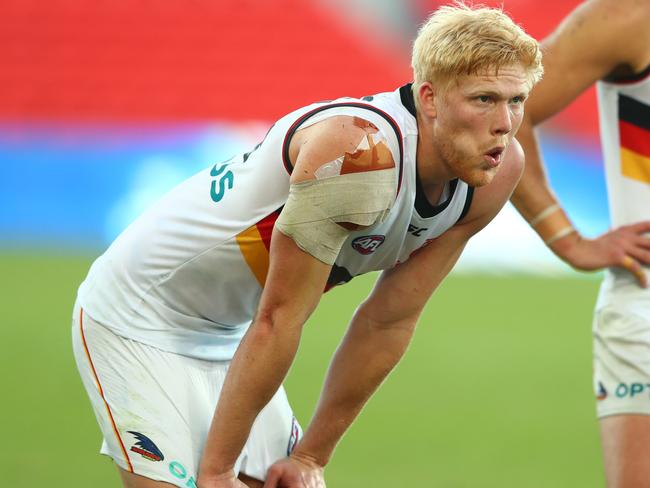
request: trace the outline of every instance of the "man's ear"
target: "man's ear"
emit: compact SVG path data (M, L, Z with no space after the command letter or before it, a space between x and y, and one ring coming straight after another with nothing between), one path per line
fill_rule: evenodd
M418 88L417 92L418 102L418 108L423 114L430 118L434 118L437 116L436 97L438 95L438 91L431 82L423 82Z

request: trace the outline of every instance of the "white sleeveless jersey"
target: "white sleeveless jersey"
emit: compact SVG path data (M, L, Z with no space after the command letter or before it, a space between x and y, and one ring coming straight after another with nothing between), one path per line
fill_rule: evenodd
M598 82L597 87L601 138L612 228L650 219L650 65L644 72L633 78ZM599 298L597 308L620 300L620 295L639 295L641 299L647 300L647 291L638 287L632 275L626 271L612 267L606 274Z
M613 227L635 223L650 218L650 66L641 75L633 79L621 80L616 82L602 81L597 83L601 137L609 199L611 221Z
M253 316L265 282L269 263L269 248L273 226L288 196L291 165L288 159L289 143L296 130L335 115L357 116L374 124L386 139L399 173L395 202L383 222L350 235L334 263L326 290L366 272L391 268L408 259L414 252L450 228L468 212L473 190L460 180L449 181L438 205L432 207L426 200L416 173L417 123L409 84L397 90L359 99L346 98L314 104L292 112L275 123L262 142L251 151L210 167L181 183L130 225L92 266L79 291L79 303L91 317L120 335L169 351L201 359L230 360Z

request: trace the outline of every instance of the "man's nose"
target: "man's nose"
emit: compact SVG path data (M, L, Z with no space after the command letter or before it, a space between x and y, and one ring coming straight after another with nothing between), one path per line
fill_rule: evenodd
M492 131L494 135L505 135L509 133L513 128L512 119L512 115L508 104L498 104L493 124Z

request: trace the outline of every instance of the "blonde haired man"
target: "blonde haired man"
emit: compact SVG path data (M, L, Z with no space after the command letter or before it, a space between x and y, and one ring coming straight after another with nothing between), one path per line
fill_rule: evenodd
M647 275L650 253L650 150L650 3L644 0L590 0L576 8L544 42L546 75L527 106L526 119L519 136L526 153L526 171L511 200L553 252L577 269L587 270L609 268L601 288L594 319L594 383L608 488L650 488L650 369L650 294ZM602 144L612 223L615 229L595 239L585 239L575 230L550 188L545 175L532 127L555 114L597 81Z
M526 72L532 86L540 79L543 71L540 61L540 53L529 37L500 10L484 8L473 9L461 3L451 6L442 6L422 25L414 42L412 53L412 63L414 80L413 89L415 94L422 83L428 82L433 83L438 87L447 87L461 74L475 74L482 70L497 70L501 67L512 64L524 63L531 68Z
M95 263L79 292L73 331L77 362L104 435L104 451L116 461L126 487L198 486L202 488L253 487L313 487L324 487L323 470L342 435L406 350L422 308L459 257L468 239L492 220L510 196L523 170L523 153L514 137L523 116L524 99L541 74L539 45L500 11L456 6L439 9L420 30L413 60L417 85L358 99L345 98L302 108L278 120L255 150L209 168L184 182L130 226ZM292 414L281 385L297 350L302 328L325 289L372 270L384 270L369 297L359 306L332 362L316 412L304 437ZM435 59L440 51L447 61Z

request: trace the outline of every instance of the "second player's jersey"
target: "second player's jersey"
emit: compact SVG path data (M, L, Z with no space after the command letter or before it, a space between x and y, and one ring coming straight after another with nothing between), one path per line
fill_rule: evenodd
M598 83L598 96L601 138L604 158L612 226L616 227L650 219L650 65L640 76L631 79L612 81L602 81Z
M449 181L437 206L429 204L420 185L416 169L417 125L410 85L397 90L359 99L347 98L315 104L292 112L275 123L260 144L251 151L205 169L176 187L129 226L94 264L79 291L79 303L92 318L120 335L166 350L202 359L227 360L231 358L254 314L265 282L269 264L269 248L273 226L288 196L291 167L288 149L294 132L331 116L346 115L364 118L377 128L393 156L398 175L393 206L383 222L349 235L337 258L327 284L327 289L367 272L391 268L406 260L417 250L458 222L469 209L473 190L460 180Z
M650 219L650 65L644 72L634 78L599 82L597 87L601 138L612 228ZM647 303L648 297L647 291L638 287L634 278L630 273L619 268L610 268L607 273L600 292L597 309L609 303L621 303L622 299L629 300L635 297Z

